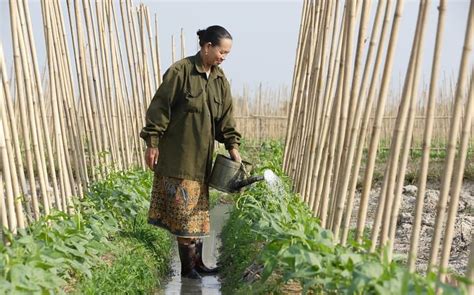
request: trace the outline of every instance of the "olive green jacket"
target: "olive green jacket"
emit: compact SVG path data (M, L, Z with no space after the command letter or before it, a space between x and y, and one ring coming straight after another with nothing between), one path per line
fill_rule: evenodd
M223 72L218 66L213 66L208 79L203 68L199 51L197 55L188 57L177 62L170 67L163 76L163 81L156 92L146 113L146 125L139 135L145 140L148 147L159 147L158 163L154 170L162 175L192 180L207 181L211 171L214 140L224 143L227 150L239 147L241 135L237 130L233 114L232 99L230 85Z

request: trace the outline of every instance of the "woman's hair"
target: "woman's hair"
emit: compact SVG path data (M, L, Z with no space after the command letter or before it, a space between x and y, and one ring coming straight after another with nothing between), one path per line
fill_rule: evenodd
M214 46L219 45L221 40L224 39L229 39L233 40L231 35L226 29L222 27L217 25L213 25L204 30L199 30L198 29L197 34L199 37L199 43L201 47L205 44L209 42Z

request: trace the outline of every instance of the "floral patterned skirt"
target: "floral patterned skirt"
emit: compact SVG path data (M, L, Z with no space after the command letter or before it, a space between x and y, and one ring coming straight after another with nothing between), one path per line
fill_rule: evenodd
M203 182L163 176L155 173L153 184L151 200L148 216L148 223L161 227L180 237L199 237L208 236L210 229L209 206L209 190L208 185Z

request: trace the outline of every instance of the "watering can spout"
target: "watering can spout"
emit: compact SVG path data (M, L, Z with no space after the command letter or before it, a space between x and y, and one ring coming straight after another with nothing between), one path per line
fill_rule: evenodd
M264 176L260 175L255 175L257 176L252 176L239 181L236 181L234 184L234 188L235 190L239 190L244 187L249 185L255 182L264 180Z

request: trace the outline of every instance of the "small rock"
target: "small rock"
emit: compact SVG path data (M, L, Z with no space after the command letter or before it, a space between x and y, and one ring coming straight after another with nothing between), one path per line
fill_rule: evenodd
M471 216L460 216L457 221L455 225L455 229L454 237L459 236L461 237L463 241L465 241L469 242L471 239L472 235L473 221L473 217Z
M431 237L434 233L434 228L432 227L426 226L422 228L422 232L424 236L425 235Z
M415 208L416 204L416 197L411 195L407 195L403 194L402 197L402 203L401 210L404 211L413 212Z
M466 203L463 199L461 194L458 204L458 213L460 212L464 212L466 208Z
M412 226L410 223L406 223L402 225L402 227L403 231L407 232L411 232Z
M401 213L399 217L399 224L403 224L401 225L407 224L411 224L413 221L412 215L409 213Z
M435 223L434 216L435 215L425 214L422 217L422 224L426 226L433 227Z
M423 211L431 212L435 213L436 211L438 201L440 192L436 190L427 190L425 194L425 198L424 202L425 204L424 206L425 210Z
M416 196L416 195L418 188L414 185L408 185L403 188L403 194L410 196Z
M469 213L473 214L474 212L474 195L470 194L466 192L462 192L460 198L465 205L462 211L467 211L467 213Z

